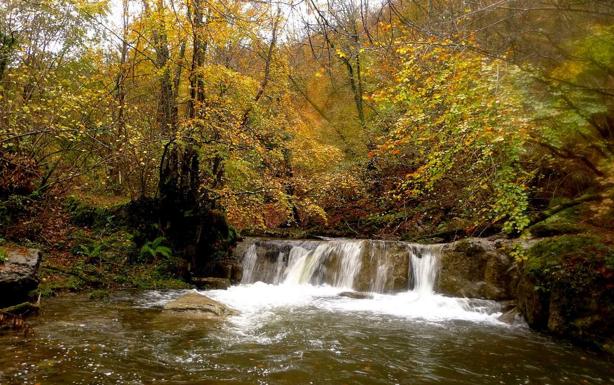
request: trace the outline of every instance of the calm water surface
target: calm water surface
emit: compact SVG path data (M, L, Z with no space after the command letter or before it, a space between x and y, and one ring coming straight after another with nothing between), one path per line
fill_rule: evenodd
M88 299L83 296L67 296L45 300L40 317L32 319L33 333L27 338L10 335L0 335L0 384L416 384L614 384L614 365L603 357L533 333L523 326L506 326L487 317L459 317L446 313L442 317L437 311L447 306L447 299L429 300L429 309L425 316L402 310L404 303L410 304L415 298L382 295L373 300L338 298L331 288L286 290L261 284L259 289L247 288L208 294L241 310L243 314L220 324L168 314L159 307L182 292L120 293L105 301ZM473 313L480 314L480 303L472 303Z

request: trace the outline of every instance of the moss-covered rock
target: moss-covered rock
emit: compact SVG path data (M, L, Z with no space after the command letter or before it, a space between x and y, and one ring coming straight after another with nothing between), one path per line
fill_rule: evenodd
M580 343L604 349L611 344L614 337L614 272L611 265L614 249L603 243L598 237L586 235L566 235L541 240L529 248L518 288L518 307L531 327L575 340Z

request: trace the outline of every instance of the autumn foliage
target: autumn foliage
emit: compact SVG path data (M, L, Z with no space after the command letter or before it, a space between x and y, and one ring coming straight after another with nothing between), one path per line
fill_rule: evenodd
M182 176L181 159L189 159L197 186L191 194L224 213L236 229L258 231L292 227L343 235L419 236L448 231L476 234L495 230L517 234L548 208L593 192L605 203L612 195L614 126L612 88L614 34L611 25L612 6L599 2L546 1L539 10L529 1L520 1L527 12L506 9L497 2L423 1L370 4L340 1L298 3L284 6L271 2L177 0L108 1L8 0L0 11L0 199L13 195L82 193L118 196L134 199L159 197L165 167ZM562 19L586 28L562 28Z

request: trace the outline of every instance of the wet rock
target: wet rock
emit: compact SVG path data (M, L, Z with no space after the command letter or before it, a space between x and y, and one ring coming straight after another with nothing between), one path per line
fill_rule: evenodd
M164 310L192 317L219 320L226 318L226 317L238 314L237 311L223 304L197 292L190 292L168 303L164 306Z
M393 293L409 290L409 271L410 257L409 253L411 246L405 242L383 241L365 241L361 256L361 268L354 282L354 289L361 291L368 291L386 293Z
M243 270L242 265L237 258L226 258L218 261L209 269L209 272L212 277L206 277L209 279L214 277L226 280L228 282L228 286L223 287L220 280L217 285L212 283L212 287L204 287L208 288L225 288L233 283L240 283L242 278ZM198 286L199 282L198 284L193 277L192 281ZM201 277L195 278L200 280Z
M549 295L542 287L538 285L533 278L527 275L523 275L519 281L517 289L518 299L517 297L518 308L521 314L522 314L530 327L539 330L544 330L546 327L548 322L549 300Z
M37 276L38 270L41 260L41 254L39 250L26 248L8 247L4 246L7 256L6 262L0 264L0 308L18 304L29 300L29 292L37 288L39 281Z
M499 321L512 325L516 324L520 324L524 321L523 320L522 316L516 307L507 310L502 313L498 318Z
M520 280L517 289L519 310L532 328L544 331L557 336L567 338L579 344L614 353L614 290L614 274L607 267L604 260L613 250L596 239L583 235L578 236L566 235L558 237L546 238L534 242L527 252L527 259L522 267Z
M193 277L191 280L196 287L200 289L226 289L231 286L231 282L228 278L205 277Z
M518 278L517 270L512 257L498 247L495 242L487 239L469 238L463 240L442 245L440 259L440 270L436 287L436 291L449 295L497 300L502 300L514 298L514 291Z
M341 297L346 297L354 299L372 299L373 297L374 296L368 293L351 291L346 291L338 294Z

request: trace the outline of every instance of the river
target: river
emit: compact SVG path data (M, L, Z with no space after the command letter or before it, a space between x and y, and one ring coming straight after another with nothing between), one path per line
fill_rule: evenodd
M269 264L251 248L244 258L244 283L225 290L211 290L203 293L239 311L238 315L219 323L181 316L161 309L164 304L185 293L181 291L118 292L106 300L90 300L84 295L69 295L45 300L40 316L32 319L32 333L26 338L11 334L0 336L0 384L341 384L571 384L614 384L613 364L606 357L530 331L521 321L511 325L499 321L500 305L494 301L449 297L436 293L433 288L437 273L437 254L431 249L409 249L412 288L395 294L373 289L365 298L349 298L338 294L352 289L361 264L355 245L329 245L327 251L316 243L313 247L291 248L282 262ZM323 264L332 250L340 256L334 274L323 274ZM386 287L385 268L374 270L371 283L375 289ZM258 265L261 273L268 268L266 283L258 278Z

